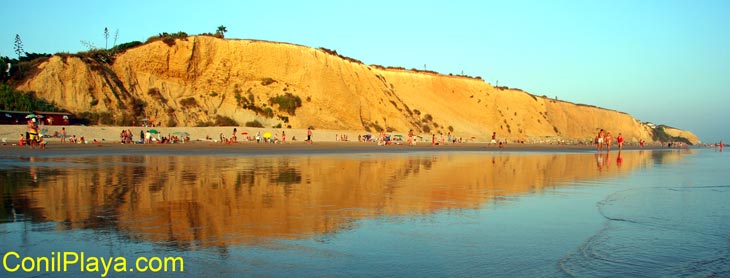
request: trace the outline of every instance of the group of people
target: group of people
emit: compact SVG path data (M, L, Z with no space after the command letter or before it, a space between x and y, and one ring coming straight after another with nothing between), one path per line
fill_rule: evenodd
M25 135L21 134L20 136L19 145L22 146L28 145L35 150L36 146L44 150L46 143L43 139L43 135L42 135L36 118L32 118L27 122L28 126L28 130Z
M254 137L249 137L243 138L249 141L255 141L258 143L273 143L271 144L286 143L287 139L286 131L282 130L280 138L278 134L268 134L264 133L263 136L259 130ZM227 137L221 132L219 135L219 142L229 144L237 143L237 129L234 127L232 137ZM304 142L311 144L312 142L312 129L308 127L307 134L307 138ZM211 140L210 136L206 136L206 140ZM292 141L296 141L296 137L291 137ZM243 134L248 134L244 132Z
M597 135L594 140L598 151L602 151L605 146L606 151L610 151L613 141L614 140L610 132L601 129ZM622 150L624 141L624 138L620 132L616 138L616 142L618 146L619 150Z

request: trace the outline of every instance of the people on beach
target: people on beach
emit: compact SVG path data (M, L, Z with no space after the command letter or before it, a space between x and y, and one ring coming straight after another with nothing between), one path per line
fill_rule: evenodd
M66 131L64 126L61 131L59 137L60 135L60 142L62 143L66 143Z
M415 141L414 134L412 129L410 129L408 135L407 141L408 145L415 145Z
M39 141L39 129L35 118L32 118L32 119L28 121L28 134L27 143L32 147L30 148L34 148L38 145Z
M600 129L600 130L595 139L596 145L597 145L597 149L598 151L602 151L604 142L605 133L603 129Z
M491 142L489 143L494 144L498 143L496 141L496 132L493 132L492 136L491 137Z
M284 143L286 142L286 136L285 131L282 131L282 138L281 142Z
M606 146L606 150L609 151L610 151L612 143L613 138L610 132L607 132L605 136L604 141Z
M307 130L307 138L306 142L309 144L310 144L314 143L312 141L312 130L310 126Z
M619 150L620 151L621 151L623 146L624 140L623 135L622 137L622 133L619 133L618 137L617 138L617 142Z

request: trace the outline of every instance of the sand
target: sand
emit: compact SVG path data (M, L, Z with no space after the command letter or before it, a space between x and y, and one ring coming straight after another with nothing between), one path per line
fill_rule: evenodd
M507 143L501 148L494 144L468 140L464 143L432 145L430 139L426 142L418 142L414 147L405 144L381 146L374 142L357 142L358 133L350 131L314 130L314 141L312 145L303 141L306 137L306 130L286 129L287 142L280 144L268 144L242 140L246 136L251 136L257 132L272 132L281 133L282 129L261 129L237 127L237 133L248 132L250 135L239 135L239 143L227 144L218 141L219 134L230 135L234 127L183 127L173 128L165 127L155 128L165 135L178 131L190 132L190 142L179 144L121 144L119 134L122 129L131 129L135 135L135 140L139 140L139 132L150 128L138 127L64 126L44 126L45 134L51 134L65 127L68 135L84 136L90 142L86 144L61 143L59 138L48 138L47 148L43 150L17 146L20 133L24 134L26 129L25 125L0 125L0 137L4 143L0 148L0 156L15 156L38 155L46 156L81 155L161 154L176 155L226 155L249 154L253 155L274 154L326 154L349 153L397 153L420 152L461 151L559 151L582 152L595 151L595 145L564 145ZM336 136L348 135L351 141L336 141ZM625 149L636 149L638 146L625 146ZM213 140L205 140L206 136L213 137ZM95 138L99 144L91 143ZM291 141L292 137L296 137L296 141ZM618 151L615 145L612 151Z

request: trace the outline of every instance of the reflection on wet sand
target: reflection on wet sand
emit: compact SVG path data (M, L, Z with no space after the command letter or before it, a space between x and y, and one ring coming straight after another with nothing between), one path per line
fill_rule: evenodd
M112 228L124 232L132 238L185 248L252 244L278 238L306 238L335 232L353 227L356 220L379 215L427 214L444 209L466 209L488 206L508 195L538 193L548 188L571 182L619 175L653 163L665 163L683 156L678 152L624 151L618 160L618 154L482 153L382 154L287 156L208 157L204 156L113 156L64 158L50 158L42 163L31 163L30 171L39 178L2 182L27 183L34 186L17 187L12 195L16 202L27 203L24 211L36 220L58 222L61 229L91 229Z

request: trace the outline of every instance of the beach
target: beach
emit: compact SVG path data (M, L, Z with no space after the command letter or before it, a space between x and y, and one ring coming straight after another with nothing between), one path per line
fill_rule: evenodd
M83 144L61 143L61 139L57 137L46 138L47 148L43 150L17 146L20 135L25 133L26 125L0 125L0 137L3 141L1 152L7 155L15 154L19 155L42 152L46 155L85 152L92 152L96 154L108 153L113 154L119 153L134 154L148 153L173 154L178 153L206 155L211 154L231 154L235 153L264 154L342 153L383 152L471 151L525 150L542 151L568 151L595 150L595 145L575 144L521 143L507 142L500 148L498 144L490 144L486 138L481 140L477 138L466 140L462 139L462 143L440 143L440 136L437 136L438 145L432 145L430 135L421 134L415 145L408 145L405 140L384 146L372 141L368 142L359 142L357 137L373 133L350 131L324 130L313 130L313 144L305 143L307 129L272 129L235 127L238 134L236 143L229 144L219 141L221 133L226 137L232 136L234 127L121 127L99 126L42 126L41 129L45 135L52 135L65 127L68 138L74 135L78 138L84 137L87 143ZM122 130L131 130L135 141L139 141L139 133L151 129L158 130L161 137L166 137L178 132L188 132L190 140L184 143L166 144L121 144L119 136ZM257 133L263 134L267 132L278 134L277 138L281 140L281 131L286 132L286 141L275 144L257 143L254 139ZM623 149L637 149L638 146L627 146ZM662 146L648 144L648 148L657 148ZM344 134L350 140L339 141ZM618 151L618 146L614 144L611 151Z

